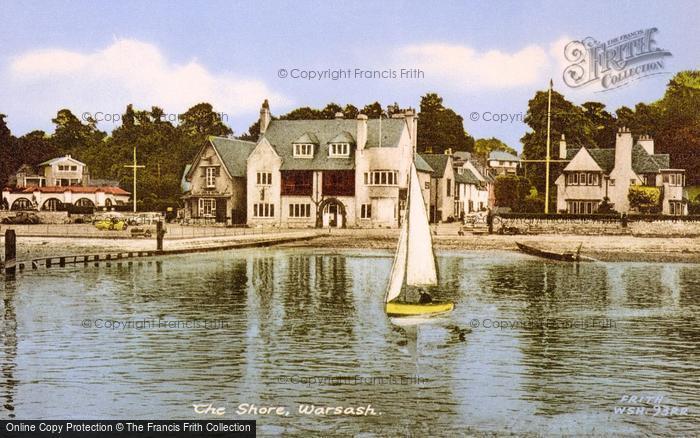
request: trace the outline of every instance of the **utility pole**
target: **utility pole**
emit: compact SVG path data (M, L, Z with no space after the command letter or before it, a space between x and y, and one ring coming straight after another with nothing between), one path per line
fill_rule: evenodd
M549 213L549 191L550 169L550 139L551 117L551 97L553 85L552 79L550 79L548 94L548 102L547 125L546 155L546 178L544 211L545 215Z
M546 175L545 188L544 213L549 214L550 171L550 163L555 162L568 162L571 160L562 159L552 160L550 152L550 141L551 119L551 98L553 85L553 81L550 79L548 94L547 130L546 149L546 155L544 160L521 160L521 163L545 163L546 170L545 171Z
M138 165L137 161L136 152L136 145L133 148L133 164L129 165L124 165L124 167L133 169L133 191L132 195L133 201L133 212L136 213L137 211L137 168L145 168L145 165Z

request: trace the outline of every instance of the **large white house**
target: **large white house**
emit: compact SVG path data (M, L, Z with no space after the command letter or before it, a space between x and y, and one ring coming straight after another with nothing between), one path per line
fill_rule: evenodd
M260 110L260 136L256 142L225 138L213 137L203 146L187 169L183 180L185 217L195 220L209 220L223 223L273 226L324 227L394 227L399 225L406 198L408 169L414 154L426 202L430 197L432 168L416 153L417 118L413 109L386 119L369 119L364 115L358 115L357 119L344 119L341 112L332 120L273 120L266 100Z
M560 144L559 159L570 160L556 181L557 189L557 211L578 214L594 214L605 197L609 198L613 209L621 213L630 211L630 204L628 198L630 187L636 185L659 188L661 198L661 213L672 215L687 215L687 203L684 199L685 169L674 169L670 167L670 158L668 154L655 154L653 138L642 135L635 144L631 132L624 127L617 132L615 148L601 149L584 147L569 149L563 136Z
M49 160L39 164L36 169L29 165L22 165L15 173L7 187L3 188L0 208L14 210L42 210L51 211L62 210L68 205L97 208L108 208L119 205L124 205L128 202L130 193L118 187L117 182L91 180L86 164L68 155Z

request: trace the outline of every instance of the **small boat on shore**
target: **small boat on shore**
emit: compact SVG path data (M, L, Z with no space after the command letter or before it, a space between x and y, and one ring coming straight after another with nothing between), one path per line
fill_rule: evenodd
M526 254L549 259L570 262L583 262L596 261L595 259L580 255L580 245L576 252L570 252L560 253L544 250L518 242L515 242L519 249Z

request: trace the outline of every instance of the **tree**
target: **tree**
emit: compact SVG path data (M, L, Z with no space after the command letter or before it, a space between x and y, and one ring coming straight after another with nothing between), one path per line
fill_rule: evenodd
M585 102L581 106L587 119L590 120L593 129L592 136L594 142L598 148L614 148L615 144L616 124L616 120L609 112L605 110L605 105L598 102Z
M442 98L435 93L429 93L422 97L420 107L417 146L420 153L430 149L434 153L443 153L447 148L456 151L472 151L474 146L474 139L464 130L463 119L451 109L444 107Z
M4 114L0 114L0 186L4 187L10 177L21 163L17 163L19 157L16 150L16 139L12 134L5 120L7 116Z
M657 187L648 187L637 185L633 185L629 187L628 198L630 207L644 213L654 213L660 211L660 198L661 200L660 189Z
M515 211L523 211L526 198L530 197L532 187L530 181L524 177L513 175L500 175L495 178L494 184L495 204L500 207L508 207Z
M188 109L185 113L179 115L179 122L178 129L185 134L191 137L204 140L208 136L226 136L232 134L232 129L224 124L222 118L222 114L214 112L212 105L208 103L200 103ZM162 109L160 113L152 113L155 122L161 121L165 121L162 117Z
M597 147L594 135L596 130L594 125L586 115L582 108L569 101L562 95L556 91L552 91L551 114L551 148L550 153L553 158L557 158L556 147L562 134L565 134L568 147ZM547 131L548 91L538 91L528 103L528 110L524 120L531 129L521 139L523 146L523 157L529 160L543 160L546 155ZM545 193L545 166L541 163L526 163L525 167L527 175L540 193ZM551 165L550 172L550 188L555 187L554 181L563 166ZM555 190L551 190L552 195Z
M60 109L52 121L56 126L54 133L51 137L51 141L56 151L61 154L70 154L78 156L89 149L101 146L107 135L106 133L97 129L95 119L91 117L87 119L84 123L80 120L68 109Z
M375 101L373 103L365 105L361 112L362 114L366 115L370 119L374 118L378 118L385 113L380 103Z
M474 145L473 152L475 156L485 161L489 157L490 152L495 151L501 151L510 153L517 156L517 151L510 147L506 144L500 140L494 137L487 139L480 139L476 140Z

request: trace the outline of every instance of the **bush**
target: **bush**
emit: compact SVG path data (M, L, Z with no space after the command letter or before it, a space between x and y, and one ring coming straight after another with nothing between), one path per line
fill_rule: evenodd
M628 199L631 207L643 213L657 213L661 211L661 190L657 187L649 187L637 185L633 185L629 187Z

